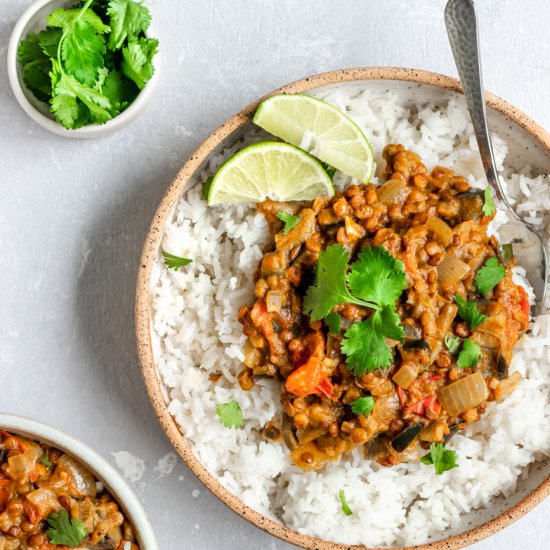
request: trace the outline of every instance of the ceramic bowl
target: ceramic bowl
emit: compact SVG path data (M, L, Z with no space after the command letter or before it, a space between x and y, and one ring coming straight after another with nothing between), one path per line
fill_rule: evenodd
M153 64L155 68L153 75L130 106L120 114L102 125L91 125L73 130L66 129L54 119L47 104L39 100L26 87L23 80L23 71L17 59L17 52L20 42L33 32L38 32L45 28L47 16L58 7L72 5L76 2L70 0L37 0L28 7L16 23L9 41L7 59L8 75L11 87L18 102L24 111L37 123L44 128L60 136L84 139L108 136L123 128L135 120L145 109L150 102L158 82L161 62L160 53L156 54L153 59ZM155 37L156 33L150 27L145 35L149 37Z
M198 181L198 176L210 157L225 147L235 143L250 124L251 117L260 101L256 101L234 116L216 130L191 156L183 166L170 186L157 211L146 239L141 260L137 285L136 319L137 341L142 371L151 401L162 426L179 454L202 482L222 501L244 518L266 531L284 540L308 549L331 550L348 550L349 546L321 540L295 531L266 517L247 506L220 484L198 459L167 408L167 394L155 366L155 351L159 344L153 340L150 294L151 275L166 224L183 191ZM419 102L448 100L461 94L461 85L456 79L424 71L400 68L374 68L341 70L317 75L288 85L269 94L288 93L304 93L337 87L371 88L377 91L392 90L411 105ZM518 479L517 489L511 496L492 499L491 506L462 516L459 523L441 533L436 534L417 549L447 550L460 548L478 541L507 526L533 508L550 493L550 461L533 464L526 479ZM519 110L494 95L487 94L489 125L507 142L510 150L508 160L519 168L529 163L539 173L550 173L550 135Z
M153 530L142 507L137 498L118 472L104 459L88 446L71 436L57 429L33 420L19 416L4 414L0 414L0 429L18 435L24 436L32 440L40 441L66 452L87 468L99 480L103 482L106 488L125 512L125 516L133 525L142 550L158 550Z

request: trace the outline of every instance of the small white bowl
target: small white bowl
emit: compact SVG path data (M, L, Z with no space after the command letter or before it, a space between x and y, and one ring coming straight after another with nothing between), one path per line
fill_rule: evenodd
M5 414L0 414L0 429L38 441L48 444L69 454L85 466L105 487L124 511L126 517L134 527L140 546L141 550L158 550L153 530L142 507L137 498L118 472L111 465L92 449L78 440L59 430L36 421L24 417Z
M17 59L17 52L20 41L33 32L38 32L46 27L46 19L49 14L60 6L69 6L74 4L74 0L36 0L21 16L15 26L9 41L7 60L8 75L11 87L16 98L23 110L37 123L46 129L58 135L66 137L85 139L107 136L126 126L138 117L144 110L150 101L158 81L160 66L160 53L156 54L153 59L154 71L153 75L130 106L123 112L104 124L100 125L91 125L73 130L68 130L55 120L47 104L37 99L26 87L23 80L23 71ZM151 28L145 34L149 37L154 37L154 32Z

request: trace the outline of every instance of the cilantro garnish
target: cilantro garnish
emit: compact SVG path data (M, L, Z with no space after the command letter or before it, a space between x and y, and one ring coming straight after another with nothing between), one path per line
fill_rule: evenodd
M406 286L406 280L403 263L389 254L386 249L380 246L362 248L358 255L358 259L351 266L351 270L347 277L348 284L352 293L365 301L374 303L381 307L394 305Z
M476 303L467 301L459 295L455 295L454 300L458 307L458 313L461 318L468 323L470 329L473 329L488 319L488 316L481 314Z
M342 511L343 511L346 516L352 515L353 513L347 503L345 493L343 489L339 491L339 498L341 502Z
M354 324L346 331L344 339L341 343L341 350L347 357L346 363L348 367L357 377L361 377L367 372L371 372L379 368L384 368L390 364L392 359L392 353L384 338L388 338L401 341L405 335L400 323L399 315L390 307L386 306L377 311L368 319Z
M421 463L428 465L434 464L436 475L440 475L444 472L452 469L458 467L457 460L458 456L455 451L446 449L444 444L438 443L431 443L430 452L421 458Z
M243 414L240 406L237 401L233 400L229 402L224 404L220 404L216 406L216 411L219 417L222 424L227 428L238 428L242 426L243 422Z
M18 59L22 67L25 85L40 100L48 103L58 122L68 129L74 129L90 124L100 124L108 121L127 108L153 74L152 59L158 48L158 40L144 36L151 19L148 9L140 2L132 0L107 0L100 5L92 0L87 0L79 6L66 9L60 7L50 13L46 20L48 27L37 34L33 33L19 44ZM96 12L101 9L101 16Z
M452 335L447 335L445 338L445 345L450 353L454 355L458 352L461 346L462 341L460 337Z
M478 290L482 295L487 296L506 274L506 270L504 266L500 265L497 257L494 256L487 259L483 267L478 272L474 280L475 283Z
M172 269L177 270L191 263L192 259L181 257L162 251L162 255L165 263L167 267Z
M457 366L461 368L471 367L475 367L478 363L481 356L481 349L479 345L468 338L463 340L462 349L458 356L457 362Z
M359 254L357 260L351 266L348 274L349 253L341 244L335 244L328 247L319 255L314 284L309 287L304 298L304 311L310 314L312 320L319 320L326 317L336 305L347 302L367 307L376 310L367 320L353 324L346 332L340 348L347 357L347 366L357 376L363 376L366 372L385 367L391 362L392 354L385 340L387 338L401 341L404 336L399 317L395 310L397 300L406 286L406 279L403 264L380 246L364 248Z
M324 169L330 178L332 180L334 177L336 170L336 168L332 167L332 166L324 162L321 162L321 164Z
M47 519L49 527L47 531L47 535L51 544L68 546L74 548L81 544L85 538L88 532L83 523L76 519L71 519L67 511L63 509L59 512L55 512L49 515Z
M495 213L496 209L495 205L490 188L488 186L484 191L484 203L482 207L482 213L486 216L490 216Z
M330 312L324 319L329 329L329 334L339 334L341 329L341 318L339 314L335 312Z
M351 403L351 407L353 412L358 415L363 415L368 416L372 411L374 407L374 399L371 395L366 397L362 397L357 399Z
M346 277L350 255L348 251L340 244L332 244L320 253L316 269L314 284L309 287L304 298L304 312L309 313L312 320L320 320L327 316L333 307L339 304L348 302L370 307L375 305L353 297L346 286Z
M40 457L39 462L43 464L46 468L51 469L52 469L53 465L51 461L49 459L47 454L43 454L41 458Z
M300 217L296 215L293 215L283 211L280 212L275 216L285 224L285 225L282 231L283 236L286 236L300 221Z

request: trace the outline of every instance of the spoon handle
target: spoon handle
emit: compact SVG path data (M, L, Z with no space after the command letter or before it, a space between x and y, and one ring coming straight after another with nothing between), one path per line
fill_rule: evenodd
M482 80L477 16L473 0L449 0L445 9L445 22L453 54L473 125L483 165L488 182L495 192L498 198L504 201L510 207L502 188L497 174L486 116L486 110Z
M487 123L484 92L482 82L481 65L477 16L473 0L449 0L445 9L445 22L454 58L462 85L477 141L481 158L488 183L498 197L507 207L511 214L525 226L534 236L540 245L541 255L541 270L542 284L537 296L536 314L544 313L545 307L548 277L548 261L546 249L543 241L533 226L525 222L518 214L508 201L497 173L489 131Z

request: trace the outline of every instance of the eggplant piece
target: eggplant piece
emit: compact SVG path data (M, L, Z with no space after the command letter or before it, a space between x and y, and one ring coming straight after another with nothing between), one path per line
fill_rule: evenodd
M413 441L419 434L423 427L423 423L416 423L411 425L406 428L391 440L390 443L394 450L400 453L404 451Z
M404 324L403 327L405 340L416 340L420 338L422 334L420 327L414 326L408 324Z
M283 439L290 450L293 451L297 450L300 446L293 423L292 418L286 414L283 414L282 428L281 428Z
M365 459L369 459L371 460L378 461L386 457L387 453L385 438L382 436L378 436L364 444L363 449L363 455Z
M500 354L497 360L497 376L499 380L502 380L508 378L509 372L509 367L508 363L505 358L501 355Z
M462 422L455 422L449 426L449 434L445 435L443 439L443 443L446 444L452 439L454 435L458 432L460 423Z
M430 347L428 342L422 338L417 339L405 341L401 348L408 350L421 350L430 351Z
M484 203L484 190L472 190L458 194L454 197L459 200L460 208L460 216L463 221L471 220L475 221L482 217L483 213L482 210Z

